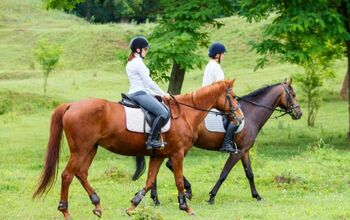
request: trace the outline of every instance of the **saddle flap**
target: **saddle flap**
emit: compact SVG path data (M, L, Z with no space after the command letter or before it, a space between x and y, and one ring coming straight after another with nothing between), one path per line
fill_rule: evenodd
M124 106L126 117L126 126L127 130L134 132L140 133L144 133L144 130L145 116L144 112L139 108L130 108L126 106ZM171 120L168 120L161 130L161 134L162 133L169 131L171 122ZM146 133L149 133L150 131L150 127L148 121L145 125L146 125L145 130L146 128Z

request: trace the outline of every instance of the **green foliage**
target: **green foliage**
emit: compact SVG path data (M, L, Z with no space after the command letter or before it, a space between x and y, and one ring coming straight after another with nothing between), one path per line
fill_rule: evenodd
M313 63L308 63L303 65L304 69L304 73L300 73L295 75L300 87L304 94L307 98L308 120L307 119L308 126L314 126L317 113L321 103L322 99L321 93L322 87L325 81L329 79L334 79L335 75L333 71L330 66L329 61L320 61L316 59L312 59L315 60Z
M281 1L276 0L272 1L262 1L258 3L255 1L241 1L242 8L239 15L246 17L248 21L265 19L272 15L273 19L272 23L265 26L263 30L263 38L259 41L252 42L253 48L263 57L258 60L257 68L263 67L268 58L267 54L279 54L282 60L297 64L304 64L312 61L312 57L326 57L330 60L344 55L344 40L350 39L350 35L345 24L345 19L340 10L342 1L327 1L319 0L307 1L300 4L299 0L288 1L288 5Z
M173 63L179 64L180 68L187 71L196 67L200 67L206 60L200 55L198 50L203 47L206 47L209 43L208 32L202 28L204 25L209 24L219 28L223 24L213 19L222 8L218 1L185 0L175 1L176 2L163 0L161 2L164 9L163 13L160 18L159 23L155 28L150 38L151 44L152 45L149 56L151 57L150 68L154 76L168 80L167 74Z
M115 16L122 18L129 18L134 17L141 13L142 8L143 0L114 0L113 3L114 1Z
M159 10L161 10L159 0L98 0L100 1L92 0L75 0L71 1L63 0L48 0L46 5L48 9L63 9L72 12L77 15L81 17L87 18L87 20L100 23L105 23L123 21L130 21L135 20L138 22L144 22L148 20L154 21L156 19L156 15Z
M43 0L46 1L46 5L47 9L64 9L70 11L74 9L74 8L77 4L82 2L86 0Z
M38 45L34 52L35 57L37 61L41 64L43 70L44 78L44 87L43 85L44 91L44 96L46 93L47 80L49 75L56 67L59 61L63 51L62 47L60 45L56 44L49 43L49 41L45 39L41 39L38 43Z
M275 0L271 1L262 1L258 2L251 0L247 1L241 1L242 7L239 15L246 17L248 21L254 20L259 21L272 15L274 21L263 28L263 35L261 40L250 42L258 54L262 55L257 61L255 69L262 68L269 59L269 54L278 54L281 60L300 65L305 69L304 74L297 74L297 78L304 92L307 96L308 110L308 125L313 127L318 109L320 105L320 88L325 80L333 77L329 67L332 60L342 57L344 54L344 42L350 39L350 34L347 29L347 19L342 10L346 10L341 0L335 1L328 1L320 0L306 1L301 4L299 0L288 1L288 4L282 1Z

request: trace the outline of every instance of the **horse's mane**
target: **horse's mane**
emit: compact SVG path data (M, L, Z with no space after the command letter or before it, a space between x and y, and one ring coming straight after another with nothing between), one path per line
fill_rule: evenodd
M274 87L281 84L282 83L275 83L277 84L269 85L268 85L264 87L258 89L248 94L241 97L239 98L242 99L248 99L253 98L260 95L265 93Z
M177 97L184 100L189 100L195 96L197 96L198 94L202 94L200 95L207 98L205 99L213 99L215 98L215 94L217 94L217 91L222 90L222 87L226 88L226 84L224 82L226 81L217 81L219 82L215 82L210 85L203 87L200 88L190 93L179 95L175 96ZM198 98L196 99L197 103L196 104L200 105L207 100L203 99L198 99Z

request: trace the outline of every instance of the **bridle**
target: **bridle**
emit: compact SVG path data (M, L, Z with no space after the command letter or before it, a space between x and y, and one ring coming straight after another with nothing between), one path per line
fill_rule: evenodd
M234 118L237 122L241 122L241 119L237 116L236 112L239 108L240 110L240 105L237 101L237 106L235 109L232 103L231 98L237 100L237 96L234 96L229 93L233 90L230 88L226 88L226 91L224 107L225 108L228 102L229 108L229 112L224 112L216 111L205 109L200 108L195 105L191 105L177 101L175 97L172 95L170 95L171 97L178 106L181 105L192 108L197 110L215 114L216 115L222 115L228 117Z
M282 113L282 114L275 117L276 118L278 118L288 114L292 117L295 117L296 113L296 108L297 108L301 107L297 104L293 104L292 98L289 90L284 83L280 83L283 87L286 94L287 104L287 108L273 108L250 100L242 98L243 97L236 96L236 99L239 101L244 101L252 104L256 106L262 107L268 109L272 111L277 111Z
M285 84L283 82L282 85L285 91L287 100L287 108L285 110L285 114L289 114L292 118L293 117L296 115L296 109L301 107L298 105L300 104L293 104L292 98L289 90Z

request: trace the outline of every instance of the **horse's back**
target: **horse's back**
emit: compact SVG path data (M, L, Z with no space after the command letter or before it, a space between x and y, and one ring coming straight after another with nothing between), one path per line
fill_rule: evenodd
M108 122L114 121L116 122L122 120L121 117L125 117L123 115L122 107L119 103L113 102L108 101L103 99L87 99L69 103L69 108L68 108L63 118L63 122L65 130L70 128L82 130L93 130L96 134L107 128L114 124Z

